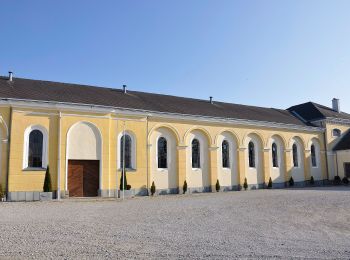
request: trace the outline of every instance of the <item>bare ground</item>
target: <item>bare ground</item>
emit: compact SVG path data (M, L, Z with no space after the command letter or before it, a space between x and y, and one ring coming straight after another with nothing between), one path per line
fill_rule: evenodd
M60 202L0 203L0 258L45 258L79 259L83 258L174 259L200 258L223 259L241 258L246 259L256 258L263 259L267 258L284 259L294 258L325 259L350 259L350 188L341 187L337 188L324 188L250 191L188 195L161 196L152 198L142 197L124 201L108 200L65 200Z

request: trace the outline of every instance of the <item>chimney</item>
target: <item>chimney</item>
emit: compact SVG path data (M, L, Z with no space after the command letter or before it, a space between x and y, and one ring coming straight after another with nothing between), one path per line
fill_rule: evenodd
M9 71L8 74L9 72L9 81L11 81L12 83L13 79L13 72Z
M339 113L340 113L340 103L339 99L335 98L333 98L332 102L332 106L333 110Z
M210 98L210 103L213 104L213 97L212 96L208 97Z
M127 85L123 85L123 93L127 93Z

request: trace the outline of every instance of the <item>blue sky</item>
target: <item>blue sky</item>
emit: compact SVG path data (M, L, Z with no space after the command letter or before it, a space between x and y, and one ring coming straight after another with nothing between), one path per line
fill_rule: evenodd
M261 106L283 108L310 100L330 106L332 97L340 97L342 110L350 113L350 1L295 0L291 1L254 0L173 0L77 1L46 1L3 0L1 5L0 75L13 69L15 76L29 78L115 87L127 84L129 89L207 99L211 95L215 100Z

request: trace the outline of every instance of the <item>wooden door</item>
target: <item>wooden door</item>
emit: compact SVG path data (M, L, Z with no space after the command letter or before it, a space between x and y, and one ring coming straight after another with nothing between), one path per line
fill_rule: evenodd
M95 160L68 160L68 188L70 197L89 197L98 195L99 183L99 161Z

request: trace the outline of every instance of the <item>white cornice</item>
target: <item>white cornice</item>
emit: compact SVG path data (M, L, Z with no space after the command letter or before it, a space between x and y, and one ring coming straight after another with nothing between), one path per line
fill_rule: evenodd
M164 112L150 111L138 109L125 108L104 106L88 104L66 103L62 102L33 100L15 99L5 98L7 99L0 99L0 105L7 105L14 106L18 108L41 109L45 109L58 110L62 112L67 111L72 111L102 114L106 113L119 114L127 114L130 116L138 116L177 120L186 121L194 121L212 123L220 123L234 125L261 127L281 129L315 132L324 132L324 128L281 123L273 122L241 119L237 119L214 117L197 115L181 114Z

